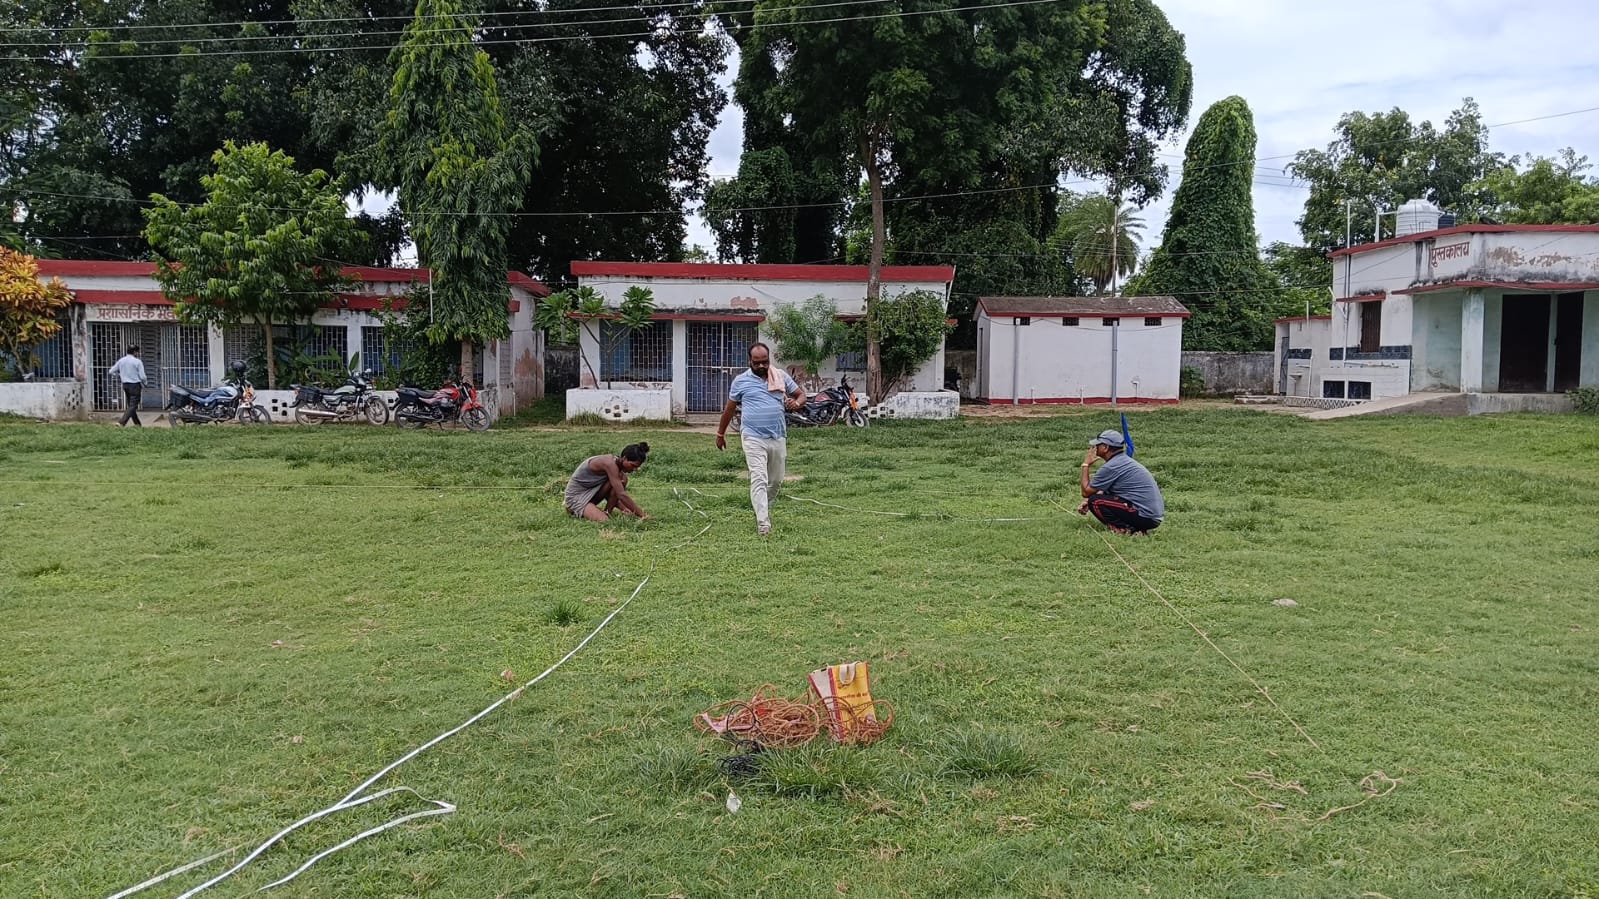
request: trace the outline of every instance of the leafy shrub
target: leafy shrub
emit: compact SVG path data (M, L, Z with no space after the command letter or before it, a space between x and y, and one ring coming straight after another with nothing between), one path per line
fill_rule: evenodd
M1599 415L1599 388L1586 387L1572 390L1567 392L1573 399L1576 412L1583 414Z
M1190 366L1182 366L1180 373L1180 382L1179 389L1181 397L1196 397L1205 395L1207 387L1203 374L1197 368Z

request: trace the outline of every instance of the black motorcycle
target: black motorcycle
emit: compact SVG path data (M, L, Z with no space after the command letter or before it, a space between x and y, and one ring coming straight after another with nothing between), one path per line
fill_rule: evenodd
M362 418L374 425L386 424L390 415L385 400L373 391L371 380L375 374L370 368L358 373L352 373L344 385L332 390L306 385L290 385L296 391L293 403L295 421L300 424L315 424L328 421L354 421Z
M242 424L270 423L270 415L265 408L254 403L254 388L244 377L245 364L237 360L230 366L233 377L210 389L187 388L181 385L173 385L169 390L168 410L170 423L174 426L187 423L218 423L235 420Z
M813 427L830 425L843 421L851 426L863 428L868 426L870 420L861 408L854 392L846 377L841 377L839 385L827 388L810 397L801 409L786 411L788 425L796 427Z

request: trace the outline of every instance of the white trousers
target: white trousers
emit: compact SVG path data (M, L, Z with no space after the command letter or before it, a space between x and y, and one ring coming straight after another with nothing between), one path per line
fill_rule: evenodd
M786 438L762 438L745 435L740 438L750 476L750 496L758 524L770 524L770 507L777 497L784 478L786 466Z

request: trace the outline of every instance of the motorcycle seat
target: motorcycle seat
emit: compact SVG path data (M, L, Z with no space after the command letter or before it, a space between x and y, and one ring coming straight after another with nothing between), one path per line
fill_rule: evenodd
M172 393L189 397L195 400L203 401L211 398L218 392L217 388L187 388L180 385L174 385L171 390Z

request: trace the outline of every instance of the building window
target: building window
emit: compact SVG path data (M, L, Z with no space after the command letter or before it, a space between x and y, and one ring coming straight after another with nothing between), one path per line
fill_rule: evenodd
M835 369L840 372L864 372L866 367L866 351L840 353L835 357Z
M1381 346L1381 322L1382 300L1361 303L1360 341L1359 350L1362 353L1379 353Z
M323 326L309 324L273 325L274 350L279 356L279 366L281 371L285 355L291 358L301 355L313 357L315 366L326 370L337 371L346 369L351 362L347 344L347 330L342 326ZM223 329L225 365L241 360L265 369L265 344L263 331L260 325L236 325Z
M362 326L362 345L360 357L360 368L370 369L377 375L398 375L406 349L401 340L390 340L385 328L381 326Z
M1371 382L1361 381L1349 381L1347 384L1347 398L1354 400L1367 400L1371 399Z
M1345 398L1345 381L1323 381L1322 386L1322 394L1323 398L1335 398L1340 399Z
M1116 325L1117 319L1112 317L1102 318L1102 326L1111 327Z
M1144 321L1145 327L1159 327L1162 323L1162 317L1145 317Z
M602 352L601 379L655 382L670 382L672 378L672 321L653 321L643 328L631 330L613 320L602 320L600 331Z
M1064 317L1062 321L1063 326L1070 327L1074 327L1079 326L1079 317Z
M1019 326L1029 326L1031 323L1031 317L1019 317L1015 319L1015 324Z
M72 379L74 375L72 357L72 325L69 314L63 312L55 318L60 328L54 336L33 346L32 350L37 357L38 366L33 373L39 378L47 380L58 379ZM0 371L4 370L8 362L21 373L21 363L16 360L10 360L0 357Z

